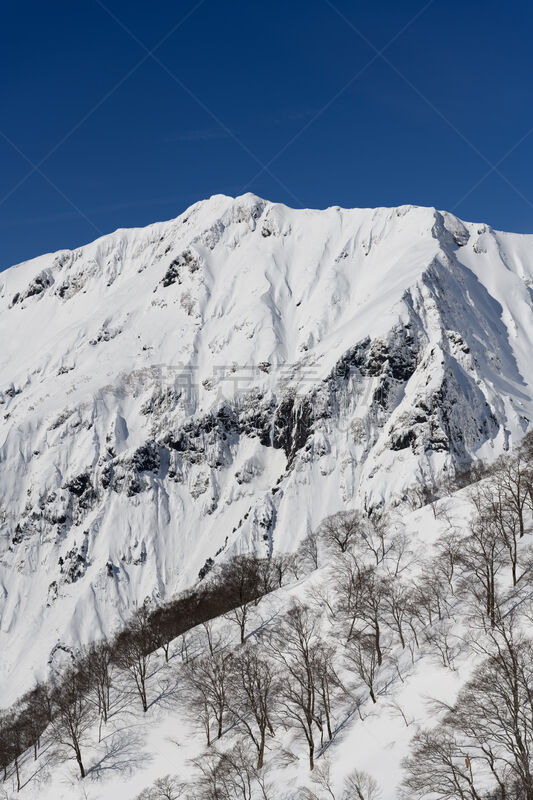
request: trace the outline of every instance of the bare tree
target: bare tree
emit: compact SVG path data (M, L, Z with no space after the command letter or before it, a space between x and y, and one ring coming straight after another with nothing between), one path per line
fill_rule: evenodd
M436 620L442 620L446 616L448 607L448 585L440 569L436 567L434 561L430 560L424 564L422 575L413 589L412 607L413 612L424 625L433 625Z
M263 766L266 738L267 733L274 734L272 719L276 706L276 696L279 689L279 683L276 677L276 670L270 661L258 653L258 646L246 646L237 656L233 664L230 683L230 705L232 713L257 750L257 769L261 770Z
M345 779L343 795L342 796L343 800L379 800L381 796L381 791L375 779L367 773L356 769Z
M341 553L346 553L350 547L354 544L360 536L363 525L361 512L355 511L341 511L324 519L320 526L319 532L323 540L328 548Z
M33 746L35 761L37 758L42 734L52 719L52 710L50 693L46 684L38 683L32 690L23 696L20 705L19 720L25 731L25 738L28 744Z
M360 544L361 552L365 551L371 555L375 567L385 563L388 559L392 560L395 575L399 571L406 544L405 538L402 531L397 531L392 524L388 514L384 513L379 514L374 513L364 521L361 531L361 539Z
M160 647L163 651L166 663L168 663L170 654L170 646L172 641L175 637L173 627L172 610L172 606L162 606L154 611L151 615L151 619L150 623L154 640L154 647Z
M282 587L287 573L293 571L296 558L294 554L284 553L274 555L269 561L270 570L270 574L273 581L278 587Z
M320 582L311 582L310 586L306 589L305 596L312 608L319 614L326 610L330 622L334 622L338 615L338 610L336 606L337 597L330 580Z
M96 719L96 713L93 704L87 701L85 695L88 687L83 675L71 668L62 678L61 684L53 694L53 718L51 726L52 736L55 742L72 750L80 771L81 778L84 778L86 774L82 756L82 749L87 740L88 734Z
M184 632L180 637L180 655L182 663L188 663L189 659L189 643L190 637L188 632Z
M180 781L175 776L167 775L155 780L152 786L144 790L137 796L136 800L179 800L186 797L186 793L188 789L188 785Z
M324 759L318 764L313 773L313 780L322 792L319 794L309 788L301 788L299 794L299 800L337 800L337 798L344 800L379 800L381 793L375 780L365 772L355 770L345 778L341 797L334 792L334 785L331 775L331 766L329 761Z
M347 642L353 636L362 632L371 632L375 640L375 648L379 667L383 661L382 628L389 599L390 589L392 584L390 578L380 575L375 567L362 565L356 557L351 557L337 569L335 590L337 600L336 604L337 614L340 619Z
M455 593L455 586L462 561L462 555L464 548L464 539L453 530L440 537L436 544L436 555L433 559L433 571L435 576L439 578L443 578L448 586L451 594Z
M215 738L220 739L223 734L224 723L229 712L228 702L229 682L233 658L230 653L221 651L205 658L192 660L186 665L185 679L192 712L195 718L201 722L206 734L207 745L209 746L212 740L211 731L213 718L215 722Z
M52 702L52 689L51 685L41 682L37 682L35 686L30 692L28 696L28 704L34 706L36 710L36 714L48 723L52 720L53 709Z
M226 794L227 800L252 800L257 779L261 772L250 758L248 748L243 746L242 743L238 743L230 750L225 752L221 758L221 764L224 774L224 787Z
M447 715L446 722L461 732L471 753L475 753L478 759L485 762L499 787L504 789L508 782L516 782L522 789L524 800L533 800L533 643L522 638L515 639L515 633L502 626L492 637L492 651L488 658L479 666L459 694L456 702Z
M334 584L335 607L336 614L345 629L345 639L349 640L356 626L363 600L364 575L366 568L353 556L336 565L336 570L332 577Z
M411 508L414 510L425 506L430 505L435 519L437 518L437 510L436 506L437 502L440 498L440 494L439 489L435 483L428 483L423 474L421 477L422 483L417 484L409 489L407 493L407 499Z
M220 753L214 750L204 756L199 757L193 762L199 773L199 778L196 782L197 796L200 800L250 800L257 796L256 789L263 800L273 800L265 770L258 770L250 759L247 748L238 743L230 750Z
M323 745L324 727L322 720L322 713L324 718L327 735L329 740L333 739L332 719L333 703L338 699L338 695L346 693L335 667L335 650L322 641L316 647L313 655L317 690L320 700L319 710L316 721L321 733L321 745Z
M524 504L529 495L525 487L520 487L520 478L517 478L517 498L514 497L514 493L500 481L509 481L509 470L501 464L492 475L490 479L475 487L471 492L471 496L478 513L479 519L490 519L495 531L506 549L511 570L513 585L516 585L522 576L519 573L519 543L524 534Z
M406 586L400 579L388 581L387 591L384 594L384 602L383 604L386 623L398 636L402 649L405 649L406 643L406 638L405 630L408 620L412 613L412 606L411 587Z
M514 513L518 520L520 539L524 536L526 530L524 513L527 503L531 504L531 488L533 475L531 465L518 453L513 458L500 458L491 469L488 483L502 495L505 503Z
M433 625L425 629L423 633L423 637L425 641L438 655L444 667L455 670L455 659L459 652L459 639L455 633L456 625L451 619L445 619L437 620Z
M332 800L336 800L336 796L333 789L333 784L331 776L331 765L328 759L321 759L319 764L315 768L312 775L313 782L321 789L324 794L318 795L309 788L304 788L300 789L300 796L306 800L321 800L324 796Z
M297 605L289 610L283 624L275 633L271 642L271 647L275 656L283 666L283 673L281 677L280 703L286 721L298 727L304 735L308 748L310 769L314 769L315 749L315 734L314 729L321 717L320 708L320 696L318 689L320 667L316 660L320 642L317 619L307 607Z
M185 696L186 707L189 715L194 724L201 726L204 731L206 738L206 743L208 747L212 744L211 730L212 724L212 712L207 695L202 686L191 679L190 670L191 662L188 662L184 680L185 688Z
M320 564L320 534L318 530L309 533L301 542L298 549L298 554L303 560L305 564L309 565L312 570L318 569Z
M138 692L144 713L148 711L147 689L146 685L149 665L152 653L157 645L154 638L149 609L143 605L136 613L129 625L116 639L113 648L113 658L118 667L130 675Z
M378 575L375 570L366 570L361 573L360 604L357 615L373 633L377 663L380 667L383 659L381 623L390 590L390 582Z
M504 545L492 517L484 514L478 514L471 527L471 534L465 539L462 557L463 568L466 575L465 589L484 604L487 616L493 626L496 618L498 589L497 582L498 574L503 564L503 555Z
M109 644L104 642L91 645L82 655L80 663L81 670L85 673L89 687L89 698L94 699L102 723L107 724L111 703L112 673L112 650ZM99 739L102 734L100 729Z
M346 647L345 653L345 657L348 668L353 670L368 688L371 699L373 703L377 703L376 690L376 680L379 673L380 662L378 656L375 636L371 634L359 633L355 633L350 639Z
M494 625L484 618L479 633L472 627L470 639L474 650L485 658L474 670L452 705L437 704L437 709L446 713L441 724L434 732L422 732L414 738L414 750L406 765L408 775L405 785L413 792L408 797L465 798L476 800L494 798L501 800L533 800L533 643L521 633L522 624L515 612L506 616L497 616Z
M403 782L404 796L410 800L418 800L429 796L438 800L482 800L476 782L472 762L463 748L451 731L445 727L432 731L420 731L413 739L411 755L404 762L404 768L407 774Z
M232 608L226 615L228 619L235 622L239 626L241 644L245 643L246 627L250 609L265 592L262 576L261 562L253 556L243 555L224 563L221 572L221 580L223 584L225 596L230 599Z
M226 792L227 771L221 761L220 754L214 750L194 759L192 763L196 768L199 775L195 782L196 796L201 800L228 800L228 796Z
M9 714L5 713L0 717L0 768L2 769L4 781L7 779L7 770L13 760L13 756L12 739L10 733L10 718Z
M7 769L13 763L16 781L17 791L21 788L19 759L25 750L28 744L26 731L24 722L18 713L19 709L15 708L4 716L1 723L0 742L0 755L4 772L4 780L7 776Z
M220 633L216 629L212 619L202 623L200 627L205 635L208 650L210 655L214 657L216 652L220 649L223 643Z

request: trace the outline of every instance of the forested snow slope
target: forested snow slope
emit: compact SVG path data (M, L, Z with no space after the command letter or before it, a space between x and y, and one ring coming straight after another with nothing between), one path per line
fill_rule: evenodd
M413 511L367 518L351 511L334 515L303 543L294 557L279 557L269 563L286 563L267 594L246 606L246 614L230 612L169 641L166 660L161 647L146 658L145 701L130 669L139 661L115 659L104 673L76 665L81 682L65 675L56 695L49 689L54 716L34 746L27 738L15 766L4 736L10 720L0 720L0 764L7 774L0 786L1 800L214 800L529 800L530 793L522 791L524 756L531 776L532 602L531 501L524 516L526 532L518 545L521 578L512 586L509 558L495 557L497 613L494 629L487 615L482 567L495 558L479 548L481 525L474 506L496 486L494 476ZM103 675L109 688L104 715L98 699ZM38 720L46 706L42 697L28 701ZM73 732L77 739L84 778L73 749ZM72 701L72 686L85 686L85 692ZM239 559L230 561L240 575ZM510 512L507 495L504 516Z
M43 256L0 273L0 496L2 700L5 705L66 656L64 651L111 632L147 596L157 601L194 582L216 560L233 551L289 551L330 512L358 505L366 509L401 500L408 487L495 457L521 438L533 417L533 367L530 354L533 325L533 237L500 233L431 208L293 210L248 194L236 199L218 195L194 205L175 220L136 230L120 230L80 249Z

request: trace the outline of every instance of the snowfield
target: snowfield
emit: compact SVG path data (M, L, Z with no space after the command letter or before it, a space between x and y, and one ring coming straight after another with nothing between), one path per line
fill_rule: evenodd
M157 604L192 584L228 555L253 551L261 556L292 551L327 515L345 508L395 508L414 537L432 520L425 512L416 526L406 504L410 490L505 453L521 439L533 420L533 237L496 232L431 208L293 210L249 194L235 198L218 195L194 205L174 220L137 230L121 230L78 249L43 256L0 273L0 630L2 703L7 707L38 679L54 673L79 646L112 634L147 597ZM392 744L403 721L377 715L341 735L339 749L361 751L368 771L379 772L388 799L402 747ZM143 736L150 754L142 781L185 761L191 749L184 723L156 708ZM85 789L39 787L41 797L131 797L140 777L126 778L103 768ZM401 688L409 714L420 718L423 696L433 685L454 687L454 680L424 668L424 680ZM375 749L385 729L389 745ZM182 746L167 743L173 729ZM128 758L133 771L140 754Z
M82 783L71 750L58 748L49 732L44 735L36 762L30 749L21 760L21 791L17 794L14 770L3 785L8 798L59 800L132 800L155 780L170 774L191 787L199 775L194 759L207 760L211 748L225 753L240 739L236 724L227 722L222 739L207 749L201 727L191 714L184 685L183 646L181 636L171 644L168 664L159 650L150 662L148 682L149 711L144 715L133 684L118 681L112 693L111 715L106 726L95 723L84 738L87 776ZM458 622L450 649L451 666L445 666L437 651L430 648L400 653L399 666L387 665L376 681L377 704L372 703L367 691L357 691L352 697L342 699L336 709L333 741L317 748L317 768L330 763L332 789L340 799L344 778L357 767L376 779L382 800L395 800L402 775L401 760L408 755L411 737L419 727L435 722L430 701L453 703L459 688L472 670L472 653L464 648L468 635ZM254 609L247 626L247 644L262 644L293 604L321 605L320 639L334 648L341 661L344 650L319 599L323 592L329 593L336 577L328 561L334 554L323 551L319 568L264 597ZM405 535L409 546L402 557L403 570L410 576L416 575L423 558L432 554L435 541L452 527L461 530L473 511L464 491L437 502L433 509L429 505L395 519L395 524ZM297 729L283 731L283 713L275 724L275 737L268 737L266 753L268 800L289 797L307 785L324 798L309 772L305 743ZM210 634L217 652L238 651L240 647L237 628L232 620L222 617L213 623ZM192 660L207 652L206 633L202 626L187 634L187 655ZM342 677L347 687L351 684L348 671ZM363 800L374 800L374 795L365 795Z

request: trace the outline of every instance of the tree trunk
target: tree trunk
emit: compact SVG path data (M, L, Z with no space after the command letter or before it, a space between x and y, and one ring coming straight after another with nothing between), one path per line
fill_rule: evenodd
M86 775L80 752L79 753L79 749L76 753L76 759L80 770L80 774L82 779L85 778Z
M146 689L145 681L143 677L141 677L139 687L139 692L141 697L143 712L146 713L148 709Z
M375 622L375 640L378 666L382 666L382 653L380 645L380 629L378 621L376 617Z
M330 700L327 682L322 678L322 692L324 703L324 710L325 714L327 731L329 740L331 741L332 737L331 723L330 714Z
M261 732L261 737L258 751L258 755L257 768L258 770L262 769L264 761L265 739L265 733L264 728Z
M402 648L403 649L405 649L405 639L403 633L403 629L401 624L398 620L398 631Z

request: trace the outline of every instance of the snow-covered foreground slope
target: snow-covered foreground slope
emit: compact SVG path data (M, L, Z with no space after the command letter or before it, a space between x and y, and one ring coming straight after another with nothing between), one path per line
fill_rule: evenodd
M292 549L327 514L348 506L374 507L401 499L409 486L496 456L522 437L533 417L533 369L530 356L533 325L533 237L498 233L429 208L297 211L247 195L235 199L218 195L195 205L175 220L140 230L118 231L76 251L44 256L0 273L0 497L2 698L5 705L64 658L64 651L111 632L147 596L157 601L196 581L199 573L227 553L255 549L259 554Z
M399 648L386 655L383 669L376 672L376 704L372 703L367 690L350 671L341 670L347 647L329 618L326 605L318 599L325 596L333 603L334 576L326 552L321 551L319 568L296 580L287 575L287 585L263 598L251 612L247 627L247 646L259 646L264 655L270 635L293 604L308 605L318 616L323 644L335 650L335 664L348 694L333 700L333 740L321 747L317 728L315 778L329 762L332 790L339 799L344 778L357 768L375 779L381 792L379 800L395 800L402 777L401 761L408 755L411 737L421 727L434 723L430 700L452 703L472 667L472 651L465 652L459 619L450 642L451 667L444 665L437 649L425 642L419 630L421 649ZM155 780L171 774L190 788L182 797L186 800L195 796L193 786L201 774L197 759L205 766L213 752L228 752L242 736L242 731L228 715L222 739L207 747L201 725L191 708L184 682L183 644L180 636L171 644L168 664L160 650L150 661L147 688L149 710L144 715L134 685L115 680L109 722L102 727L97 721L82 737L86 777L82 782L70 748L58 746L50 732L44 734L37 761L31 748L21 760L21 792L16 794L16 777L12 766L3 787L9 799L15 796L25 800L39 796L40 800L132 800ZM314 784L309 768L306 743L297 725L284 729L288 718L272 696L272 720L275 735L267 738L265 776L267 800L286 798L304 800L309 796L297 792L307 786L315 789L319 799L332 797ZM409 545L401 557L402 581L416 574L423 557L431 556L436 539L454 527L460 532L473 510L463 491L438 503L435 512L428 505L405 516L403 523L391 520L398 533L402 527ZM240 649L237 625L228 618L220 618L211 626L210 634L215 653L238 653ZM191 662L209 653L206 632L202 626L187 633L186 652ZM245 747L253 762L254 747L246 738ZM393 569L398 555L392 551L387 567ZM253 789L253 799L263 797L257 786ZM365 794L363 800L378 800L378 795ZM383 626L383 643L390 637Z
M461 739L464 688L498 641L505 666L505 630L520 659L519 626L531 636L531 508L527 513L527 531L519 546L524 577L513 588L508 562L497 567L499 620L493 631L487 618L478 579L458 553L475 548L469 535L475 511L468 488L408 514L383 516L384 527L375 528L363 518L345 553L323 534L319 540L317 566L302 548L282 584L249 608L244 645L232 613L190 631L170 642L168 663L160 650L149 657L147 685L148 710L144 714L132 677L114 666L107 721L98 718L92 690L84 699L87 719L80 726L79 740L86 776L81 780L64 721L47 727L35 753L30 746L19 760L20 793L14 763L9 764L0 797L51 800L141 800L140 792L167 775L176 783L174 792L143 795L142 800L406 800L504 800L509 797L527 800L527 794L510 794L520 756L513 749L513 725L505 727L511 692L505 681L498 685L499 701L495 707L487 699L486 714L499 722L486 737L474 722ZM405 761L422 732L446 730L446 711L458 718L453 752L440 760L431 749L413 761L416 776L430 770L424 790L411 792L404 782L408 770ZM264 694L265 679L250 670L243 672L247 690L265 699L269 722L263 767L256 771L258 727L240 687L240 662L255 653L263 664L270 664L271 691ZM375 662L375 627L344 576L368 569L377 583L366 584L371 596L388 586L378 600L379 634L383 663ZM303 708L307 708L305 653L311 653L314 769L310 770L309 745L302 728ZM533 736L527 703L518 711L525 722L524 748L530 753ZM509 794L486 794L494 786L494 775L504 776ZM302 628L290 627L294 608L303 610ZM453 768L460 772L456 790L442 775L451 776ZM347 779L357 773L360 792L347 788ZM230 758L229 774L220 769L220 756ZM223 709L218 739L216 712L219 701ZM526 660L529 694L533 672ZM206 742L205 718L212 738ZM204 718L203 701L210 703ZM491 772L487 756L494 756Z

